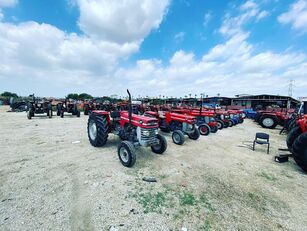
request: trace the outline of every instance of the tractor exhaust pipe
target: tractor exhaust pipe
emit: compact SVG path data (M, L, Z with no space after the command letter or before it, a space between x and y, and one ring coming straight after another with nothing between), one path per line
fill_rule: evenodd
M307 114L307 101L304 101L303 104L303 111L306 116Z
M128 89L127 88L127 92L129 97L128 108L129 120L129 124L131 127L132 121L132 104L131 95Z
M200 117L202 115L202 111L203 99L203 94L201 94L201 99L200 112Z

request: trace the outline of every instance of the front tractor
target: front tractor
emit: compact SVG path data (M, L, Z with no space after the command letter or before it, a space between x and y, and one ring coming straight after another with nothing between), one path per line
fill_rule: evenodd
M70 113L75 116L80 117L80 111L78 109L78 105L76 101L74 100L65 99L65 101L63 101L57 104L57 116L61 116L63 119L65 112Z
M172 112L168 111L161 111L155 112L151 111L147 111L143 114L149 116L154 117L159 120L159 125L160 129L164 132L172 132L172 139L174 143L178 145L182 145L185 141L185 135L187 135L190 139L195 140L197 140L200 136L200 134L196 126L196 118L193 116L186 115Z
M158 120L154 118L133 114L131 104L131 96L129 91L127 90L129 97L128 111L114 111L110 112L98 110L94 110L90 115L88 121L88 137L91 144L95 147L101 147L106 144L109 134L112 133L119 136L122 140L118 146L117 150L120 161L125 167L131 167L135 164L136 156L135 148L139 146L150 147L153 152L157 154L163 154L167 148L167 141L162 135L158 134Z
M46 113L49 118L52 118L52 106L51 101L45 100L40 100L35 97L33 93L32 95L29 96L33 98L32 99L27 105L27 117L29 120L37 114L44 114Z

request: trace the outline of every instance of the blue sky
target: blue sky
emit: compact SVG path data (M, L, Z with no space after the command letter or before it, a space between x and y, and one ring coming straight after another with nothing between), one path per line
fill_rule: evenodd
M224 0L215 1L207 0L143 0L120 1L104 0L0 0L0 51L2 55L0 59L0 91L13 91L25 95L34 92L40 95L64 96L70 92L87 92L96 96L116 94L124 96L125 88L129 87L135 95L145 95L156 96L160 94L171 96L183 96L190 93L195 94L205 93L212 96L218 94L230 96L241 93L257 94L266 93L286 95L288 91L287 86L291 79L295 80L294 97L307 96L307 0L287 0L230 1Z

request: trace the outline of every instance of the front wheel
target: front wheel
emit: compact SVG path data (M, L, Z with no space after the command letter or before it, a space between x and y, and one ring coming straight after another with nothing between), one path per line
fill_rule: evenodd
M198 129L196 128L194 128L194 132L190 134L188 134L188 135L190 139L195 140L199 139L200 135L200 133Z
M30 108L27 113L27 117L30 121L32 117L32 110Z
M122 164L126 167L131 167L135 164L136 160L136 156L135 149L132 143L128 141L122 141L118 146L118 156Z
M218 127L216 126L212 126L214 127L210 127L211 131L211 133L216 133L218 131Z
M198 126L199 133L204 136L208 136L209 135L211 130L209 125L205 124L202 124Z
M172 139L174 143L178 145L182 145L185 141L185 138L183 132L179 130L175 130L172 135Z
M224 122L221 120L217 120L216 123L217 121L217 126L219 130L223 129L224 127Z
M163 154L167 148L167 142L164 136L163 136L159 134L158 133L156 137L158 140L158 144L151 146L151 149L154 153L159 154Z
M232 127L234 124L233 120L230 119L229 122L229 127Z

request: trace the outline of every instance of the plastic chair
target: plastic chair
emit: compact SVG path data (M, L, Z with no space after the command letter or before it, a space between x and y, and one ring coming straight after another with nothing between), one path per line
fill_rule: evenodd
M255 140L253 142L253 152L255 149L255 144L259 144L261 145L265 144L268 145L267 152L267 154L269 154L270 144L269 139L269 135L265 133L256 133Z

